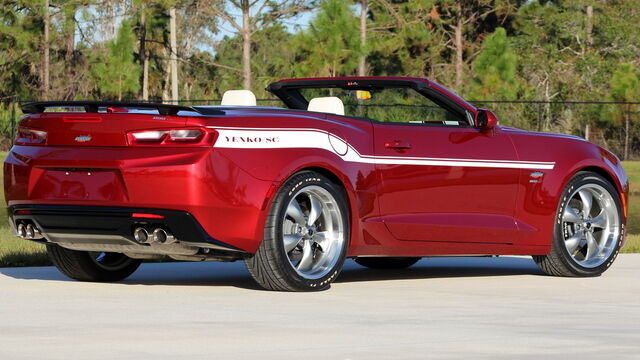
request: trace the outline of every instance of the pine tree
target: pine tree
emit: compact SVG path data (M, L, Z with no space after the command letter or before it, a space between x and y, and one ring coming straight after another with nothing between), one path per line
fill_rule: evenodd
M473 67L475 75L472 82L470 93L470 97L476 100L485 100L489 99L502 100L511 100L517 98L518 86L518 82L516 74L517 64L517 57L512 48L504 28L497 28L494 33L484 39L482 50L473 63Z
M129 21L124 20L119 28L117 37L108 43L108 54L102 58L94 68L93 76L94 75L100 92L104 97L115 98L122 100L124 96L131 96L138 91L140 85L138 81L140 74L140 67L134 61L134 43L135 39Z
M623 63L618 66L611 79L610 84L611 90L610 99L614 101L625 102L632 102L640 99L640 80L631 63ZM622 118L625 130L624 149L623 159L626 160L629 158L630 129L631 117L631 105L620 105L615 114L615 118Z
M357 35L359 31L359 20L354 14L346 2L338 0L328 0L323 2L317 15L312 21L308 29L299 35L296 40L300 55L297 76L338 76L353 75L358 65L358 57L361 53L361 44Z

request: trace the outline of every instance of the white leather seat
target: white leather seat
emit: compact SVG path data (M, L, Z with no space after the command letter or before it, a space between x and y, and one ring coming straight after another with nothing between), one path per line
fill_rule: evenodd
M307 110L317 112L330 113L344 116L344 105L342 101L337 97L318 97L310 100Z
M255 95L249 90L227 90L223 95L221 102L221 106L256 106L257 104Z

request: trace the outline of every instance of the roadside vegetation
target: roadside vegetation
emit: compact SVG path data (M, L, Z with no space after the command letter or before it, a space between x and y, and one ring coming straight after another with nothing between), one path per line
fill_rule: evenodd
M46 249L44 245L37 243L20 239L14 236L8 226L8 219L5 211L0 211L0 254L0 267L41 266L47 266L51 264L46 254ZM622 252L625 253L636 253L640 252L640 227L638 226L640 222L640 188L637 187L640 183L640 161L638 162L625 162L624 165L631 179L632 183L636 185L633 199L631 203L629 223L629 234L626 245ZM4 191L0 191L0 206L5 206ZM0 161L4 161L7 152L0 152ZM0 171L0 183L3 183L3 173Z
M630 188L630 193L639 197L640 193L640 161L627 161L622 163L629 178ZM640 206L640 204L636 205Z
M20 239L14 236L8 225L8 219L6 211L0 211L0 267L35 266L42 266L51 264L46 254L45 246L41 244ZM6 205L4 195L4 191L0 191L0 206L4 207ZM6 156L6 152L0 152L0 161L3 162ZM0 171L0 182L4 183L3 172Z

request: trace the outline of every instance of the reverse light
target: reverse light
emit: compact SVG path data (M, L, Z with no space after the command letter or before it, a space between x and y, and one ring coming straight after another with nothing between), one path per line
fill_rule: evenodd
M210 145L214 142L216 133L215 130L203 128L189 128L185 129L158 129L140 130L132 131L127 134L128 144L131 146L157 146L161 145L170 146L203 146Z
M19 127L16 135L15 144L18 145L42 145L46 144L47 135L47 131L30 128L24 127Z

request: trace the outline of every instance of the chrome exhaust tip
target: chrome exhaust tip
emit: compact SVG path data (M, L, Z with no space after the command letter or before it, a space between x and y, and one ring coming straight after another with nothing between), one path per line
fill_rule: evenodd
M36 232L32 224L28 224L25 228L25 238L31 240L35 238L36 234Z
M21 238L25 238L26 236L26 229L24 224L23 223L19 223L17 227L17 236Z
M139 227L134 230L133 235L135 240L140 243L148 243L150 239L149 238L149 233L146 229L142 227Z
M156 243L157 242L163 244L170 244L175 242L175 237L170 233L161 228L156 228L153 232L153 237Z

